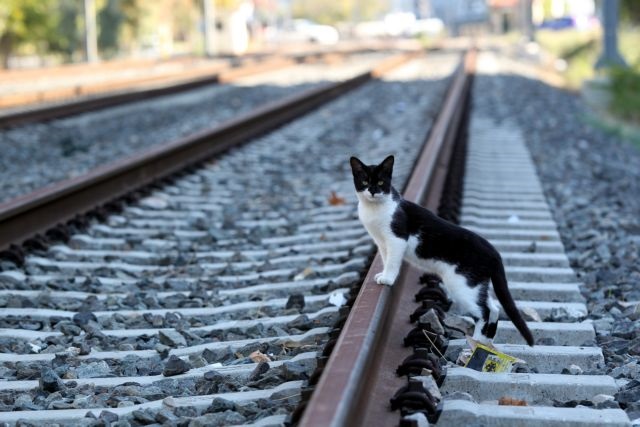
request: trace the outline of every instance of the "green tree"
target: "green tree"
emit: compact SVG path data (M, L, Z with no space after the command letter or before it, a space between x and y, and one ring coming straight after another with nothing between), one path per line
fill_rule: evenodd
M142 11L141 0L106 0L104 6L100 8L97 14L98 36L98 48L102 51L105 56L113 56L122 46L124 35L128 33L132 39L137 35L137 31L140 26L140 22Z
M620 16L622 21L634 25L640 24L640 2L637 0L622 0L620 3Z
M64 55L65 60L70 61L75 53L83 48L83 31L84 27L83 22L84 18L83 16L82 3L76 0L59 0L59 3L56 30L56 36L49 41L49 49L53 52L58 52Z
M0 63L3 68L7 68L9 57L20 47L26 44L31 44L40 52L49 47L49 41L55 38L56 23L57 15L54 0L3 0L0 4Z

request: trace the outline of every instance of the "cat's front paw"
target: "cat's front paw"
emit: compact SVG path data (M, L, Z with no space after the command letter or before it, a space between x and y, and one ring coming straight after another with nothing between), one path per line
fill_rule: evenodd
M378 280L383 276L383 272L379 272L381 273L377 273L374 277L374 278L377 284L378 282L379 284Z
M384 272L377 274L375 277L376 282L379 284L384 285L391 286L395 283L396 277L392 277L391 275L385 274L385 272Z

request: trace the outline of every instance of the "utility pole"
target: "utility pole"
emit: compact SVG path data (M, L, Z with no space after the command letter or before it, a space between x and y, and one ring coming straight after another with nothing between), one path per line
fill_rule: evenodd
M97 38L96 23L95 0L84 0L85 35L85 44L86 60L91 63L96 62L100 59L98 57Z
M619 53L617 41L617 30L619 15L619 0L602 0L603 10L603 19L604 23L603 42L603 50L595 65L596 69L612 66L620 66L625 67L627 64Z
M532 18L532 0L522 0L521 5L522 3L522 11L523 31L525 38L527 42L534 42L534 32Z
M215 0L203 0L204 28L205 55L208 57L212 57L215 55L215 51L214 40L216 28L215 27Z

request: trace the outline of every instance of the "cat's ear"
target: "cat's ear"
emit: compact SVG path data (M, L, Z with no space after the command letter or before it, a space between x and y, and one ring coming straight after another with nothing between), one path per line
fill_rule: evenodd
M381 170L382 171L390 176L392 175L393 168L394 162L394 157L395 156L391 155L386 158L383 161L379 166Z
M365 172L366 167L363 162L362 162L357 158L353 156L350 159L350 163L352 170L352 171L355 175L357 173L361 173Z

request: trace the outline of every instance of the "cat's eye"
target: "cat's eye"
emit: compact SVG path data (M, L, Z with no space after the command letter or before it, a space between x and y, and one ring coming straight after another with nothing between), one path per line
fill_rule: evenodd
M362 181L362 185L366 186L367 184L368 186L368 181L364 180L366 181Z
M384 182L382 181L378 181L378 186L382 186Z

